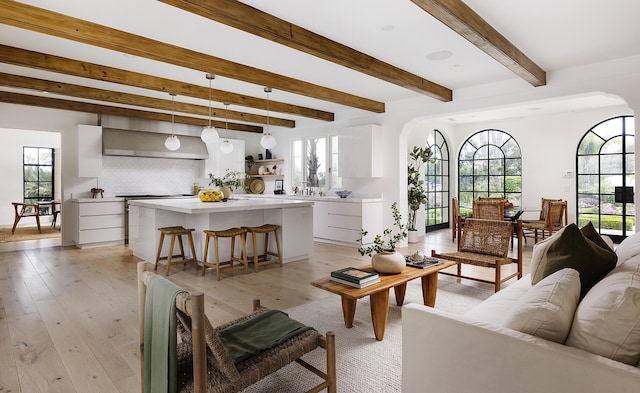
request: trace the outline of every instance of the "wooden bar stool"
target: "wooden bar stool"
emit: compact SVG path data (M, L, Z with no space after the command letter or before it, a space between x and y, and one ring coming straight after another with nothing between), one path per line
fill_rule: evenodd
M165 276L168 276L171 265L182 264L186 269L186 264L192 262L197 266L195 248L192 233L195 229L186 229L181 226L175 226L171 227L165 227L157 229L161 232L157 253L154 270L157 270L160 259L166 259L165 272ZM166 235L170 235L171 236L169 248L167 257L161 257L163 242ZM189 242L192 257L187 259L185 255L182 235L186 235ZM178 239L181 260L173 260L173 251L176 238Z
M202 275L204 275L207 267L215 268L216 272L216 279L220 281L220 274L222 270L226 271L233 271L242 269L246 272L248 271L248 267L246 249L246 228L235 228L225 229L227 230L203 230L206 236L204 252L202 264ZM221 261L219 255L219 246L218 239L221 238L231 238L230 253L230 259L227 261ZM207 257L210 238L214 238L214 253L215 263L208 262L208 258ZM241 242L241 256L237 258L234 254L236 237L239 237ZM234 262L240 262L240 265L234 266ZM229 266L221 270L222 265L227 265Z
M281 226L273 224L265 224L258 227L244 227L248 233L251 233L253 246L253 260L255 273L259 271L259 266L275 263L279 263L282 268L283 265L281 247L278 232ZM258 254L257 243L257 234L261 233L265 235L264 248L263 254ZM275 241L277 249L277 252L269 251L269 235L272 231L275 236ZM274 256L278 259L269 259L269 256Z

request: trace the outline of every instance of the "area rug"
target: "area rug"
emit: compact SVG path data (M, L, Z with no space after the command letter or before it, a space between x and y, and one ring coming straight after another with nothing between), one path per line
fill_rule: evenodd
M337 367L337 382L338 392L387 393L401 391L401 349L402 345L401 328L401 307L395 306L395 299L391 290L389 314L383 341L376 341L372 326L368 298L358 301L353 328L347 329L343 324L340 297L332 296L290 309L285 310L291 317L315 328L323 334L330 330L336 333ZM458 283L441 277L438 290L435 308L458 314L463 313L493 294L493 285L484 288ZM316 376L294 363L282 369L249 388L244 392L302 392L321 381ZM420 281L416 280L408 284L405 303L422 303ZM303 359L323 370L325 352L320 349L306 355Z
M57 228L51 228L49 225L45 224L41 226L41 234L38 230L36 226L20 227L16 227L15 233L11 234L11 228L0 228L0 243L30 240L35 240L59 237L61 236L61 231Z

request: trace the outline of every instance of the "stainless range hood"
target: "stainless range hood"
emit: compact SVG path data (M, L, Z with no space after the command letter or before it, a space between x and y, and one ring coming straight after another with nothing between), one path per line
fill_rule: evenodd
M203 160L209 158L208 150L204 142L199 137L184 135L177 135L182 145L177 151L169 151L164 145L164 141L169 135L167 134L107 128L103 128L102 133L102 137L103 155L116 156L148 157L161 158L169 158Z

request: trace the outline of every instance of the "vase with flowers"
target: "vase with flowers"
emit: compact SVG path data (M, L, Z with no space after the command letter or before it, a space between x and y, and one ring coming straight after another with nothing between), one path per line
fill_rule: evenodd
M361 256L367 255L371 257L371 264L374 270L380 273L388 273L392 274L399 273L405 268L406 264L405 256L395 250L397 243L406 238L407 234L406 228L402 222L402 217L397 208L397 203L394 202L391 207L394 220L395 231L389 228L385 228L381 234L376 234L373 240L373 244L365 246L363 242L364 237L368 235L368 231L361 229L360 236L358 242L362 245L357 249Z
M226 169L224 176L220 177L216 176L209 172L210 185L218 187L223 194L225 199L229 199L235 190L244 187L245 182L246 178L246 173L241 171Z

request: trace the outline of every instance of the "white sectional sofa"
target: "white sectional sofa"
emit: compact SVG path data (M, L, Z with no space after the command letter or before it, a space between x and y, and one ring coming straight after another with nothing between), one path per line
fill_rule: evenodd
M534 247L531 274L505 288L463 315L452 314L417 304L406 304L402 310L402 392L407 393L418 392L451 393L576 392L584 393L623 392L640 392L640 251L640 232L624 240L616 249L617 263L614 269L601 279L580 299L580 284L575 286L576 270L564 269L539 280L532 286L532 278L540 273L539 266L534 266L534 258L539 264L540 254L547 251L555 236Z

